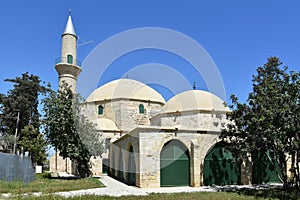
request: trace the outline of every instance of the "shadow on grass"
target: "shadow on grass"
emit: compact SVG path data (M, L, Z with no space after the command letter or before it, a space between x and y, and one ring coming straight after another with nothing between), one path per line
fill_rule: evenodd
M249 187L237 188L239 187L224 187L220 189L218 189L219 191L232 192L247 196L254 196L257 198L273 199L290 200L299 200L300 198L300 191L295 188L284 188L281 186L260 185L258 185L251 188Z
M45 173L37 174L37 178L50 179L66 180L74 180L81 179L80 177L72 175L73 176L59 176L58 172L57 174L55 173L43 172Z

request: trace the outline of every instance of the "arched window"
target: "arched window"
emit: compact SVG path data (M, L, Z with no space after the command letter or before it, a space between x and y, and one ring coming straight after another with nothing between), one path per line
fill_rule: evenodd
M109 150L110 146L110 141L111 139L110 138L106 138L105 141L105 149L108 150Z
M139 106L139 112L140 114L144 114L145 112L144 106L145 105L141 104Z
M69 54L68 56L67 54L67 63L72 64L73 64L73 56Z
M104 110L104 107L101 105L99 105L98 108L98 115L102 115Z

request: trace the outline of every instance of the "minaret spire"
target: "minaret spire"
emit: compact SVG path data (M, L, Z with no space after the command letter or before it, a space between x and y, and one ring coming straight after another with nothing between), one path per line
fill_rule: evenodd
M71 8L69 11L69 14L67 22L63 35L68 34L69 34L73 35L77 38L73 24L71 14Z

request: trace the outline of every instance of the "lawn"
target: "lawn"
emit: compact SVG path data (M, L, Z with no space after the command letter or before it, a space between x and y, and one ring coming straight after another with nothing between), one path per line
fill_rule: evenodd
M83 200L87 199L94 200L98 199L111 200L115 199L119 200L187 200L191 199L212 200L245 200L260 199L258 200L267 199L287 199L300 200L300 198L295 197L300 195L300 191L294 189L287 191L280 188L271 188L267 189L251 189L253 190L246 189L229 192L209 192L187 193L165 194L153 194L146 196L130 196L114 197L102 196L88 195L73 197L68 199L75 200ZM50 193L65 191L69 191L92 188L99 188L104 186L98 179L94 178L79 179L75 180L54 179L50 179L42 175L38 175L34 181L29 183L25 183L17 181L8 182L0 181L0 195L4 193L10 193L14 195L8 199L40 200L62 200L66 198L60 196L56 196ZM26 193L32 193L34 192L41 192L46 194L38 197L23 195ZM5 197L0 196L0 200Z
M240 195L236 193L216 192L200 192L198 193L188 193L166 194L152 194L148 196L132 196L114 197L100 196L88 195L77 197L67 198L70 200L125 200L191 200L195 199L208 200L262 200L265 198L257 198L253 196ZM66 199L60 196L55 196L51 195L53 196L31 197L17 197L14 199L31 200L62 200ZM272 199L274 198L270 198L268 199Z
M278 188L279 189L266 189L240 190L232 192L207 192L185 193L163 194L151 194L147 196L130 196L114 197L102 196L88 195L73 197L67 199L74 200L118 200L188 200L192 199L211 200L264 200L268 199L273 200L277 199L290 200L300 200L300 198L297 198L297 191L293 189L290 191L284 191ZM16 196L12 199L20 200L18 199L31 200L62 200L66 198L62 197L63 196L48 195L38 197L30 196L25 197L23 196Z
M54 179L48 178L44 174L41 174L37 175L35 180L29 183L24 183L20 181L13 181L9 182L0 180L0 194L3 193L20 194L36 192L49 193L64 191L78 190L82 189L95 188L105 187L104 186L99 180L94 178L76 179L71 180L63 179Z

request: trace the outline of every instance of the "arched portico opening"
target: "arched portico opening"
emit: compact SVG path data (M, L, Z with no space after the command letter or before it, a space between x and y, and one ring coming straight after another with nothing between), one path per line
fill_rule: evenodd
M110 168L109 173L108 175L112 177L116 177L116 168L115 155L114 151L110 151L109 153L111 154L110 159Z
M163 186L189 186L190 184L190 159L189 152L187 148L183 143L178 140L172 140L168 142L167 142L163 147L160 154L160 185Z
M133 147L134 146L130 145L129 150L128 158L127 173L127 183L130 185L135 185L136 183L136 170L135 159Z
M120 150L118 164L117 175L117 179L121 181L124 181L124 163L123 156L121 148Z
M203 181L204 185L227 185L240 184L240 180L241 174L240 164L230 151L226 148L227 144L222 142L220 142L215 145L207 154L204 160L203 173Z
M253 184L274 183L281 183L282 177L282 173L279 166L277 159L276 161L276 156L273 151L269 150L265 151L260 151L258 154L252 155L252 159L253 163L252 168L252 182Z

